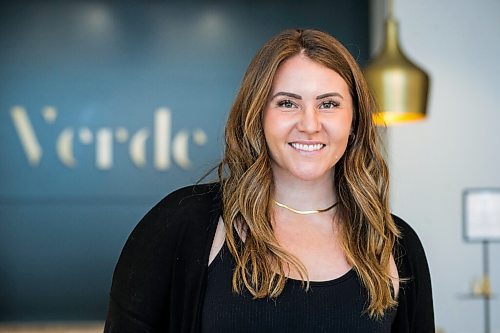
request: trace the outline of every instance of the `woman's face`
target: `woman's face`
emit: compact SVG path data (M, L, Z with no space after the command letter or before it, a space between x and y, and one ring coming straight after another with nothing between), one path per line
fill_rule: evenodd
M338 73L308 58L302 53L287 60L279 66L273 81L272 90L263 115L263 127L266 140L271 156L273 173L276 180L285 177L292 177L306 181L319 180L331 180L332 174L332 169L345 152L351 128L353 113L353 105L348 86Z

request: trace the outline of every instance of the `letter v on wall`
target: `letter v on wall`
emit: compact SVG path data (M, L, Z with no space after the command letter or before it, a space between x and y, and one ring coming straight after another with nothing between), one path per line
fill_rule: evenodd
M10 113L12 120L18 136L20 140L26 156L30 165L37 166L40 162L43 153L35 132L32 125L30 120L24 107L20 106L15 106L11 108Z

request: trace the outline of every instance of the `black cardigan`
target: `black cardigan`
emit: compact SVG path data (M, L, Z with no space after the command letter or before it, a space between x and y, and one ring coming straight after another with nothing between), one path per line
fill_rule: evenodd
M131 234L123 249L114 272L107 318L104 332L136 333L157 332L200 332L201 307L203 303L209 255L218 220L222 213L220 187L217 183L185 187L169 194L147 213ZM411 227L395 215L394 219L403 236L397 245L394 253L400 277L409 278L409 281L402 284L399 291L397 314L391 332L403 332L434 333L434 317L430 276L427 261L420 240Z

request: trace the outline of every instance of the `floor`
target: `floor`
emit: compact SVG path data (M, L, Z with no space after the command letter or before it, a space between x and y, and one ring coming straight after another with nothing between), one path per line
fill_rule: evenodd
M49 324L43 323L45 324L0 324L0 333L49 333L102 333L104 325L103 323L92 323L58 324Z

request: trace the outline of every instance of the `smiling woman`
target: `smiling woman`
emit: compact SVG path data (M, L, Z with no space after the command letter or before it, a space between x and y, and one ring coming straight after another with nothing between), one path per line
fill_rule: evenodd
M248 68L226 124L224 157L219 165L219 183L190 186L171 193L147 214L133 232L124 248L115 271L105 332L381 332L434 332L433 304L428 266L420 241L411 226L389 212L387 167L379 152L378 142L372 115L375 111L374 103L358 65L346 49L332 36L316 30L285 30L269 40L254 57Z
M274 179L276 183L281 183L281 178L291 176L299 179L324 183L333 184L333 168L346 149L349 135L352 131L352 99L347 85L340 75L334 71L310 59L302 53L287 60L280 66L275 75L272 87L272 96L265 108L263 115L263 127L267 145L270 153ZM307 204L302 200L294 203L297 207ZM325 201L334 199L326 197Z

